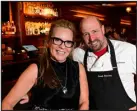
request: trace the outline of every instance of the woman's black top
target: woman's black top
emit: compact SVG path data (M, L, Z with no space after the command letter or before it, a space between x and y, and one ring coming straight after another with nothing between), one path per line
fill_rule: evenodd
M69 110L74 109L78 109L79 105L80 90L79 77L79 67L78 62L76 62L68 58L67 59L65 62L61 63L56 62L52 60L51 59L51 63L56 73L56 74L60 80L62 80L61 84L64 86L65 85L66 77L66 63L67 65L67 80L66 85L68 92L65 94L63 93L62 88L61 86L57 88L52 89L47 86L47 84L44 88L42 85L38 85L33 88L32 91L32 103L33 109L37 110L52 109L56 109L58 110L63 109L67 109Z

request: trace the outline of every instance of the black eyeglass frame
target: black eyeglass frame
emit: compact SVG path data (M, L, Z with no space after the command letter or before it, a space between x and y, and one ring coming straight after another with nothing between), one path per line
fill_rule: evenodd
M57 37L51 37L50 39L52 40L53 44L58 45L62 45L63 42L65 46L65 47L70 48L72 48L74 46L75 42L73 41L69 41L71 40L64 41L61 39ZM58 43L54 40L60 41L60 43ZM68 42L70 45L70 46L67 45ZM70 44L70 43L71 43L72 44Z

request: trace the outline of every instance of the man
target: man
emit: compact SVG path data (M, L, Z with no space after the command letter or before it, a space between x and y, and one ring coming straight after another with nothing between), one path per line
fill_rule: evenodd
M136 47L133 45L129 43L120 41L113 40L109 40L104 36L105 30L104 32L104 27L96 17L92 16L88 16L81 21L80 25L81 31L83 35L83 38L87 46L89 47L87 51L84 52L79 61L83 62L84 60L84 65L86 69L89 86L90 102L90 109L98 109L102 110L113 109L123 109L136 110L136 99L134 87L134 75L136 72ZM77 57L75 56L80 54L77 52L78 53L73 53L73 57L74 61Z

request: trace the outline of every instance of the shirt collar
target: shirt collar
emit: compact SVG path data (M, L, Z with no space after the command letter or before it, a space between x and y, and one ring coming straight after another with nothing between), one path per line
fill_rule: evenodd
M95 57L97 59L99 57L97 56L92 52L88 52L88 57ZM110 46L108 44L108 51L103 55L101 56L108 55L110 56L111 55L110 52Z

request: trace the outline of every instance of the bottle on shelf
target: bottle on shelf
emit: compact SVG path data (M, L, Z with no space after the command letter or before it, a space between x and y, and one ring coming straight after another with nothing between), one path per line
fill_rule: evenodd
M5 34L6 28L6 23L3 23L2 26L2 34Z
M14 21L12 21L11 24L11 34L15 34L16 32L16 27L14 23Z
M26 35L29 35L29 22L27 22L29 21L25 22L25 27Z
M34 31L33 25L32 21L31 23L30 21L29 33L29 35L33 35L33 29Z
M8 20L6 24L6 29L5 34L10 34L11 28L10 22Z
M42 23L40 27L40 33L41 35L45 35L45 26L44 25L46 24Z
M33 34L34 35L39 35L39 30L37 25L34 25Z

